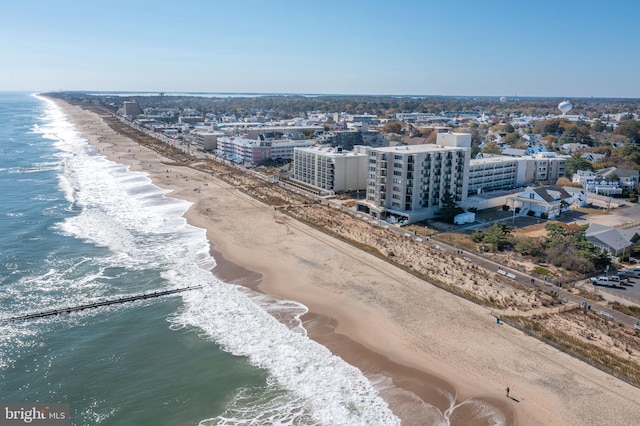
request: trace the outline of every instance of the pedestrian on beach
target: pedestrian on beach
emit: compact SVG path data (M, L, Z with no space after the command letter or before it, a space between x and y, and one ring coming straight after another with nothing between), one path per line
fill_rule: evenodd
M509 397L509 394L510 390L508 386L506 389L506 396Z

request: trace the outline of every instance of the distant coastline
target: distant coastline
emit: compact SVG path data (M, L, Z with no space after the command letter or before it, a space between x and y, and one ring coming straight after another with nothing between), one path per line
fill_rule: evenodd
M173 96L219 98L241 98L264 97L280 97L337 98L351 97L356 98L360 97L377 98L412 99L479 99L488 100L493 99L498 101L505 95L463 95L413 94L380 94L336 93L309 93L287 92L214 92L152 91L120 91L76 90L62 90L56 91L41 92L42 96L48 93L65 93L84 94L94 96L115 96L124 97L147 96ZM515 95L506 97L507 101L538 100L562 100L569 97L560 95L554 96L524 96ZM570 99L595 101L612 100L640 100L640 98L628 97L581 97L571 96Z

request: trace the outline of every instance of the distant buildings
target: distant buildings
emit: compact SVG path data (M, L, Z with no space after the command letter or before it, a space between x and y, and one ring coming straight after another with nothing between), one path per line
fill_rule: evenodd
M624 189L631 190L638 184L640 174L637 170L621 169L614 167L609 167L596 172L579 170L573 175L572 180L575 183L579 183L587 192L606 195L621 195Z
M385 146L389 146L389 140L378 132L368 130L367 126L366 125L347 130L335 131L331 131L324 134L318 139L318 144L334 147L340 147L344 150L353 150L355 145L364 145L378 147Z
M135 120L142 112L138 101L125 101L123 104L123 113L122 115L130 121Z
M292 179L326 192L361 191L365 198L359 200L357 208L377 218L394 218L406 223L435 217L442 206L444 193L451 193L455 202L467 208L482 205L482 199L501 204L514 192L485 197L488 192L513 189L530 185L555 184L558 179L565 176L567 156L553 152L543 134L531 134L531 122L549 117L522 117L490 116L473 111L444 111L438 114L413 112L396 114L395 120L413 124L404 126L409 135L382 135L379 130L384 123L393 119L370 114L329 113L312 111L281 120L271 111L252 108L236 114L218 113L214 114L165 103L160 107L141 109L138 101L124 101L121 114L145 128L184 143L196 142L204 151L213 152L219 157L248 166L260 165L270 160L285 162L291 161ZM495 124L510 123L520 131L518 148L512 147L498 125L489 131L485 140L496 142L502 150L501 155L482 154L470 160L471 134L451 133L451 127L462 121ZM638 171L610 168L594 173L579 175L577 179L586 190L580 193L584 199L592 192L616 196L638 184ZM517 202L521 211L552 216L558 214L556 194L566 203L562 191L546 190L534 191L531 187L511 201ZM587 145L572 143L561 146L566 153L582 149ZM429 127L429 137L412 137L416 130ZM603 154L581 154L592 161L599 159Z

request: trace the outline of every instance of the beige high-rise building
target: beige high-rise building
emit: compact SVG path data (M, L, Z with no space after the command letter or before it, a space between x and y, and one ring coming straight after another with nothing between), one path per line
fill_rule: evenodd
M368 213L377 218L394 218L405 223L410 223L435 217L441 206L442 198L448 190L456 202L462 202L467 198L468 176L467 170L469 166L471 134L446 133L441 139L438 134L437 144L430 144L381 148L368 148L367 192L365 202L358 202L358 210Z

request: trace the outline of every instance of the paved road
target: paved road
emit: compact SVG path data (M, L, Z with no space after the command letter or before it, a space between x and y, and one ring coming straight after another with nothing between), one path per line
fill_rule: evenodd
M568 292L550 282L544 282L530 275L517 270L512 269L496 262L477 253L463 250L458 255L459 248L452 246L436 237L433 244L437 244L439 248L462 257L485 268L499 273L504 272L504 275L526 285L535 287L547 292L552 290L557 292L559 298L567 303L575 303L582 307L584 303L596 312L608 318L630 327L636 327L639 321L635 318L617 311L607 306L603 303L588 300ZM618 295L630 289L640 296L640 279L637 285L629 286L618 290ZM635 302L640 304L640 298ZM601 287L597 287L598 291L601 291ZM614 290L607 288L607 292Z

